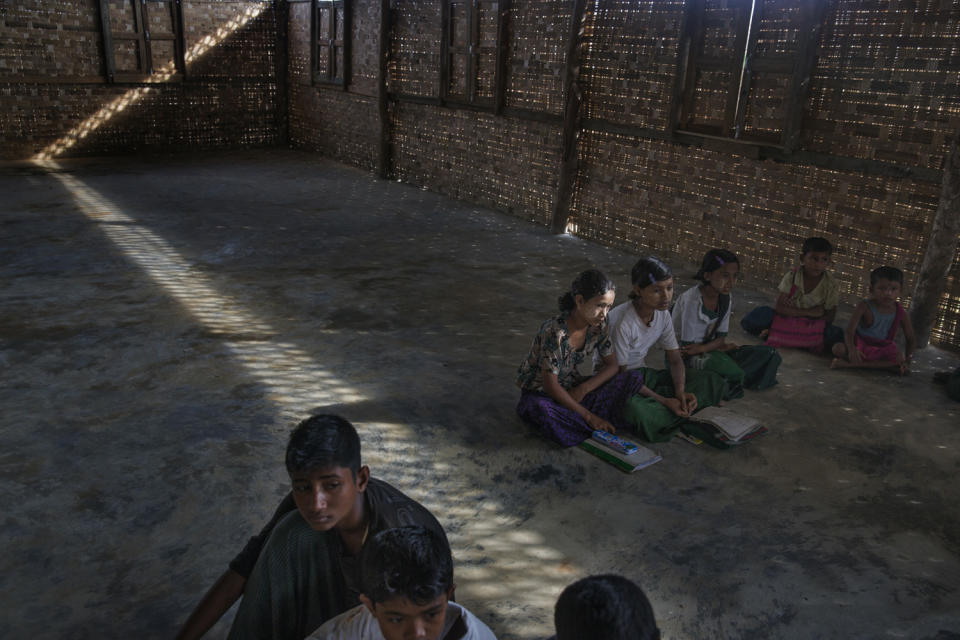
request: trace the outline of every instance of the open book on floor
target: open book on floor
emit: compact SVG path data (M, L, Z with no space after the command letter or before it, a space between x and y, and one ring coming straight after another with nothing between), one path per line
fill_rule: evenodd
M681 429L686 435L701 439L710 444L719 448L725 448L741 444L768 431L758 420L735 412L725 407L710 406L697 412L685 421Z
M629 455L605 444L599 440L591 438L580 443L579 447L595 456L602 459L623 471L629 473L649 466L661 460L661 456L652 450L636 443L630 443L636 445L636 451Z

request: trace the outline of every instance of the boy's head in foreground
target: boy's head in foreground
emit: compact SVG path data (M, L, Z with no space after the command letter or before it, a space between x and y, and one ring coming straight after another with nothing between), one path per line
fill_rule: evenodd
M827 239L820 237L810 237L805 240L802 246L801 257L801 263L805 275L814 278L821 276L831 264L833 248L831 244Z
M558 598L555 609L556 640L659 640L660 636L649 601L638 585L621 576L608 574L587 577L568 586Z
M418 526L407 526L381 531L366 544L361 555L361 600L374 616L386 640L437 640L444 629L448 602L454 591L452 558L450 547L444 538L431 530Z
M369 468L361 465L359 436L352 424L339 416L326 414L313 416L301 422L291 433L285 456L286 467L290 476L294 500L301 515L312 528L319 531L329 531L346 520L362 516L364 493L369 477Z

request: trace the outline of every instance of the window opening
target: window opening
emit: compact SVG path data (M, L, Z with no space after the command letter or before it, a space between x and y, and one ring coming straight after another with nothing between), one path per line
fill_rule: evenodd
M166 80L183 73L185 68L182 14L179 0L100 0L106 75L109 82L141 81L149 79Z
M312 48L311 73L313 83L342 85L345 89L349 79L350 55L350 9L348 0L313 0L312 8L311 33Z

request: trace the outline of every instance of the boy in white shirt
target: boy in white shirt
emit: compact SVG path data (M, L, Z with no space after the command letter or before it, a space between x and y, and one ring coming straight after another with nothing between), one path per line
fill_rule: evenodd
M497 640L491 630L464 607L450 601L454 592L452 555L446 539L423 527L409 525L380 532L364 547L361 557L361 604L329 620L309 636L307 640Z

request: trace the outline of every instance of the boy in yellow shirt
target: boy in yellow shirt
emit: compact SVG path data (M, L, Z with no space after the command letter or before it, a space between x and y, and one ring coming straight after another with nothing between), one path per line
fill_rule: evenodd
M805 348L818 352L825 348L829 352L833 344L843 341L843 330L833 325L839 300L839 284L827 269L831 265L833 247L829 241L821 237L812 237L805 240L802 247L799 266L792 269L785 274L778 287L779 294L774 308L763 306L754 309L741 320L741 325L746 332L766 338L769 345Z

